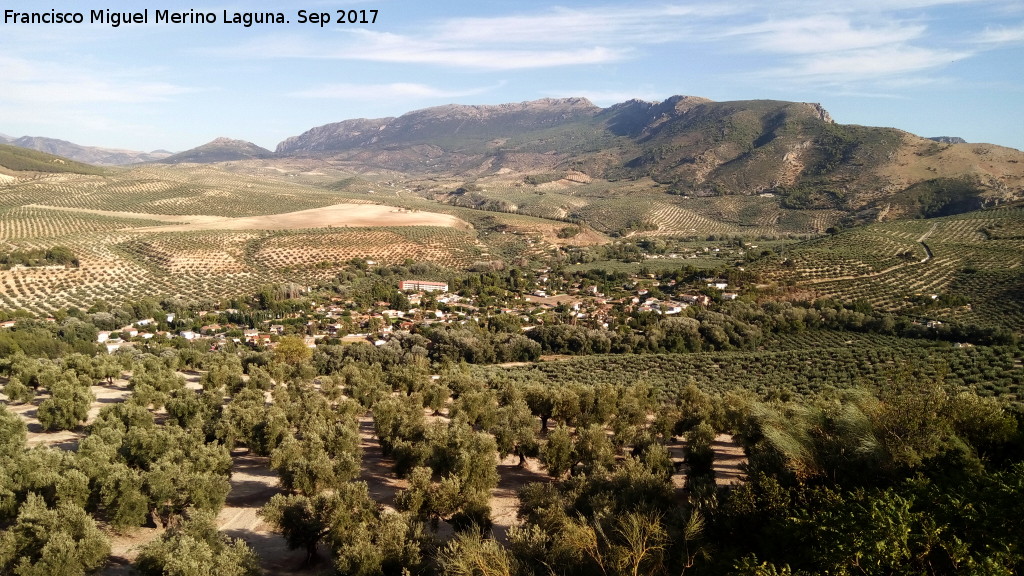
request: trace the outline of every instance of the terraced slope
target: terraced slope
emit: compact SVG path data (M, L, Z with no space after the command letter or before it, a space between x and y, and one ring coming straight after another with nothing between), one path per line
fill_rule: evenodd
M880 309L915 311L928 318L967 321L983 325L1007 327L1018 331L1024 328L1024 208L1002 208L933 219L881 223L806 242L773 259L759 263L754 267L764 276L818 297L834 297L844 301L863 300Z

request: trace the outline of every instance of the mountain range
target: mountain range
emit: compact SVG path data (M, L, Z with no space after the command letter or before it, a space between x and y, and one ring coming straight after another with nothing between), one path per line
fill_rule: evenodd
M160 150L148 152L87 146L53 138L24 136L17 138L0 134L0 142L28 149L39 151L85 163L103 166L115 166L158 161L171 155L168 151Z
M969 144L956 137L923 138L897 129L838 124L819 104L766 100L719 102L692 96L675 96L660 102L629 101L602 109L584 98L545 99L505 105L448 105L416 110L397 117L345 120L316 127L281 142L273 152L246 141L223 138L178 154L139 153L84 147L58 140L18 138L11 143L94 164L115 164L136 162L201 163L300 157L326 159L354 170L384 169L413 174L442 174L468 180L503 173L581 172L588 177L614 181L650 178L672 194L700 196L772 194L780 196L785 207L838 209L846 211L883 210L883 206L912 206L908 213L935 215L1013 200L1024 195L1024 152L988 144Z
M955 137L924 138L896 129L837 124L820 104L765 100L718 102L691 96L676 96L661 102L629 101L603 109L582 98L552 99L495 106L449 105L414 111L396 118L348 120L317 127L282 142L275 152L280 156L326 157L352 166L390 169L410 173L441 173L470 179L505 172L581 172L589 177L611 180L650 178L673 194L701 196L779 194L785 207L866 211L896 210L895 214L937 215L1016 199L1024 195L1024 152L988 144L968 144Z

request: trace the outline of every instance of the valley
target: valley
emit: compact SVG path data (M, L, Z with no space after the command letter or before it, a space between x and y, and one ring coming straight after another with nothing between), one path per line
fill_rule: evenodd
M492 106L440 106L391 118L346 120L309 129L270 150L226 137L178 154L117 152L46 139L21 139L19 146L54 147L80 160L0 144L0 573L67 574L472 574L504 576L689 573L715 575L1020 573L1024 559L1017 532L1024 493L1024 152L990 145L927 139L894 129L838 125L820 105L766 100L725 102L679 95L660 102L629 101L603 109L579 97Z

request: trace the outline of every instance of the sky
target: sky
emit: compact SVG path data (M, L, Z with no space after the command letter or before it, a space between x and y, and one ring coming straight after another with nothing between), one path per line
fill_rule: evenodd
M320 125L352 118L378 118L443 104L496 104L552 97L585 97L602 107L635 98L654 102L679 94L726 100L771 99L821 103L839 123L894 127L924 136L952 136L1024 149L1024 3L1019 0L802 0L630 1L537 1L292 0L159 0L149 3L149 24L89 24L90 10L142 11L143 3L111 0L8 0L0 9L21 12L82 12L83 24L42 24L0 23L0 134L54 137L85 145L138 150L186 150L222 136L250 141L273 150L280 141ZM185 11L214 12L216 24L156 24L155 10ZM225 13L282 12L289 23L243 25L223 23ZM336 23L337 10L377 10L375 23ZM299 10L332 15L330 24L299 23Z

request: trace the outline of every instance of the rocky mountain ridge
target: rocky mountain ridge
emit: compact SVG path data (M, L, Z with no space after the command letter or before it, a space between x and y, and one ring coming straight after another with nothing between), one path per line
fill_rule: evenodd
M361 147L390 147L429 144L457 139L468 141L532 131L548 127L555 127L578 118L592 116L600 112L600 108L583 98L545 99L514 104L488 105L445 105L413 111L400 116L374 119L352 119L320 126L285 140L278 145L276 151L278 155L314 154L347 151Z
M865 218L934 215L1024 199L1024 152L987 144L968 144L955 137L922 138L895 128L838 124L821 104L772 100L716 101L682 94L659 102L632 100L601 109L585 98L564 98L495 105L447 105L415 110L396 117L344 120L315 127L281 142L273 152L246 141L222 138L158 161L166 163L208 163L300 158L313 163L323 160L357 173L384 170L411 175L441 176L469 181L502 175L578 174L586 181L636 181L648 178L667 194L689 196L774 195L784 208L838 210Z
M955 197L957 205L977 207L1024 197L1024 152L987 144L966 144L955 138L925 139L897 129L838 124L821 104L767 100L717 102L695 96L674 96L658 103L632 100L601 109L583 98L551 99L494 106L447 105L414 111L395 118L347 120L316 127L280 143L277 155L329 158L357 169L388 169L402 172L443 174L471 179L494 174L578 171L590 177L608 180L651 178L673 194L704 196L770 194L781 196L786 207L885 212L894 216L939 211Z

